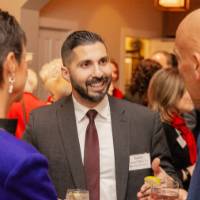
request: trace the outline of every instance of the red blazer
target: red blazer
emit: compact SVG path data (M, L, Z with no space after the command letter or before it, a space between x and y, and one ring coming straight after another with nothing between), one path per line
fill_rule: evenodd
M30 113L32 110L42 106L46 105L46 103L40 100L32 94L27 92L24 92L22 99L20 102L16 102L12 104L9 110L8 115L7 117L11 119L18 119L18 121L15 135L16 135L17 138L22 138L23 134L25 130L25 127L28 121L29 121L29 117Z
M119 99L123 99L124 97L123 93L117 88L114 88L113 92L113 96Z

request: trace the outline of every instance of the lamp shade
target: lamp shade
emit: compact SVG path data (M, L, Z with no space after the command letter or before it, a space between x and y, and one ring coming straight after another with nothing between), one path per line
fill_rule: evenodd
M154 3L157 8L161 10L168 11L184 11L188 9L189 9L189 0L154 0Z

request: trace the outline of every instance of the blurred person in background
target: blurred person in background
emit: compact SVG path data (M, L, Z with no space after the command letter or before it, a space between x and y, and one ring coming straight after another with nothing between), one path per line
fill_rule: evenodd
M47 160L44 156L37 152L35 148L21 140L18 140L8 132L6 131L5 127L0 129L0 199L5 200L53 200L57 199L54 187L51 183L48 174L48 167ZM7 12L0 10L0 87L0 118L6 120L6 116L10 106L13 102L18 101L22 98L27 74L26 51L26 39L25 34L16 20L16 19Z
M26 82L23 95L21 100L18 102L14 102L11 106L7 115L9 119L17 119L17 126L15 134L17 138L22 138L23 134L25 130L25 127L29 120L29 116L31 111L34 109L38 108L38 107L46 105L46 103L37 98L34 94L34 92L37 88L38 82L37 74L31 69L28 69L27 79Z
M151 58L152 59L158 62L162 65L162 68L178 68L178 62L175 54L167 52L168 51L158 51L154 53ZM193 131L196 135L199 134L200 130L199 125L197 121L197 115L195 110L191 111L193 112L188 113L184 113L183 117L184 117L185 120L188 127L189 128Z
M156 51L151 57L151 59L156 61L157 62L161 64L162 68L177 68L178 64L176 57L173 53L170 53L166 51L162 50L163 51Z
M70 95L72 90L71 85L71 83L63 78L61 73L62 61L61 59L55 59L51 61L50 62L43 65L39 73L41 79L43 83L44 87L48 92L50 94L47 99L47 103L49 104L53 103L61 98L65 96L69 96Z
M147 101L147 91L149 83L151 78L154 74L156 72L163 67L157 62L151 59L144 59L137 65L135 70L132 76L131 84L125 97L128 100L142 105L147 106L148 102Z
M111 59L110 62L112 69L112 81L109 88L108 93L110 95L120 99L124 98L124 96L121 90L118 88L117 88L116 84L117 86L117 82L119 79L119 67L117 63L114 59Z
M180 179L182 180L184 188L187 190L189 186L191 176L192 176L196 161L197 157L197 152L196 141L195 137L191 131L187 126L183 117L184 112L190 113L194 108L194 106L190 96L185 86L184 82L177 69L167 68L169 69L162 69L155 73L150 82L148 90L148 103L151 110L159 112L161 118L170 150L173 158L174 166L178 173Z

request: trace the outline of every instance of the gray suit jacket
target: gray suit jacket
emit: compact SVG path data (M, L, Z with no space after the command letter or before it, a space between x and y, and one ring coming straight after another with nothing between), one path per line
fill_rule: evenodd
M111 116L113 136L115 157L115 165L117 197L118 200L132 199L136 199L136 195L141 186L144 182L144 177L152 173L151 169L145 169L129 171L129 156L131 155L145 153L150 153L152 159L159 156L163 167L170 175L177 176L171 164L170 156L169 152L158 115L147 110L148 109L129 102L109 97L109 101L111 110ZM65 196L67 189L78 188L86 189L83 163L82 163L79 143L72 97L70 96L59 101L52 105L40 108L32 112L29 123L24 136L25 140L29 142L48 158L49 162L49 169L50 175L55 186L59 197L62 198Z

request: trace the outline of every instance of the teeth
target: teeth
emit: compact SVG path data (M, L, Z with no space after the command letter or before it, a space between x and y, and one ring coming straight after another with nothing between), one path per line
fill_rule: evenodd
M92 87L98 87L104 85L102 84L104 83L101 82L97 83L91 84Z

